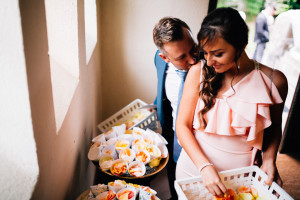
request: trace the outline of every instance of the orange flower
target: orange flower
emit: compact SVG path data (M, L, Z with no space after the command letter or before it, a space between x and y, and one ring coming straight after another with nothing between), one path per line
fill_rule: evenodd
M118 194L118 199L130 199L134 197L134 192L130 191L131 190L126 190L122 192L123 193Z
M147 156L144 152L140 151L136 156L136 158L142 162L146 162L147 158Z
M221 195L217 196L214 197L214 200L234 200L234 196L235 192L231 189L227 189L228 194Z
M115 175L124 175L122 174L126 173L127 169L127 167L125 163L117 163L113 165L111 169L111 172Z
M116 195L113 191L109 190L107 194L106 200L113 200L114 199Z

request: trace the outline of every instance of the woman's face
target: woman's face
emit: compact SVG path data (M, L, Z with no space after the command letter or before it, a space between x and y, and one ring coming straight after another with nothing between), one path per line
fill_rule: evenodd
M202 46L204 51L204 56L207 62L207 65L214 68L217 73L223 73L233 68L234 67L235 69L235 61L236 52L235 48L229 43L224 40L223 38L219 37L214 40L209 42L210 43L205 44L206 39L200 42ZM204 43L205 45L203 46Z

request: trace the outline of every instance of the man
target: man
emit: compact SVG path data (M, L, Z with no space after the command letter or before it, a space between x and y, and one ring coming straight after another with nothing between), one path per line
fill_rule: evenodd
M176 163L182 148L178 143L175 130L177 112L181 97L182 89L187 72L191 66L191 65L196 64L196 58L197 54L196 49L196 45L191 32L187 24L179 19L170 17L164 17L155 26L153 32L153 40L158 49L155 56L155 64L157 71L158 84L157 85L157 96L154 103L157 107L158 116L162 129L162 134L168 142L169 160L167 167L170 191L173 199L177 199L177 195L174 187Z
M261 11L258 15L256 19L256 25L255 36L254 40L257 44L256 49L254 53L253 59L259 62L261 62L265 48L266 44L269 40L269 26L274 22L274 18L273 17L275 13L276 9L274 4L266 3L265 5L265 9Z

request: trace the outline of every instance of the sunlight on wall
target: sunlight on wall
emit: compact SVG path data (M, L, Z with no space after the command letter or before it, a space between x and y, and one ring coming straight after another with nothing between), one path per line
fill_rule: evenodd
M78 56L79 52L78 47L78 25L77 4L77 0L46 0L45 2L47 26L48 37L49 55L53 96L55 115L57 135L63 122L78 84L79 80L79 63Z
M34 138L32 123L28 89L23 41L20 14L18 0L12 0L10 1L0 1L0 11L1 15L0 20L1 27L0 36L0 75L1 73L0 86L1 95L0 102L0 158L1 162L0 167L0 199L29 199L36 183L39 172L36 150L36 144Z
M88 64L95 47L97 42L97 21L96 4L95 0L86 0L84 1L85 23L85 34L86 54L86 64Z

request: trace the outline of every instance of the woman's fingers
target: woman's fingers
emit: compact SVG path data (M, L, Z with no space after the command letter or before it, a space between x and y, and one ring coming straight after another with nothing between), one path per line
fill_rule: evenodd
M213 166L206 166L201 172L202 177L203 179L204 185L210 193L214 196L226 194L227 190L225 186L222 182L218 174L218 173Z
M274 175L270 173L269 175L268 173L268 177L266 181L265 180L265 184L270 186L272 183L274 179Z
M225 186L221 181L220 179L213 181L209 183L206 185L205 186L210 193L215 196L219 196L223 195L227 193L227 190Z
M268 176L268 177L266 181L265 180L265 184L270 185L271 185L273 181L277 183L281 188L283 184L281 177L280 177L278 172L276 169L275 174L274 173L270 173L269 171Z
M273 181L277 183L280 187L281 185L282 187L283 183L279 175L276 165L264 165L260 168L268 175L267 181L266 179L265 184L270 185L271 185Z
M219 186L223 194L226 194L227 193L227 189L223 183L221 181L219 185Z
M213 190L215 191L216 195L218 195L219 196L224 194L219 187L219 185L213 185Z
M269 169L263 169L267 175L268 176L266 180L265 181L266 186L267 185L271 185L274 179L274 177L275 171L271 168L267 168Z
M227 193L227 191L224 185L222 183L222 187L221 185L214 184L206 187L209 192L214 196L221 196ZM221 187L224 188L225 188L224 192L223 189L222 190Z
M216 196L217 195L215 191L214 192L214 188L210 186L206 186L206 189L214 196Z

